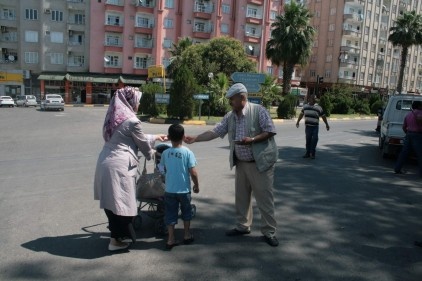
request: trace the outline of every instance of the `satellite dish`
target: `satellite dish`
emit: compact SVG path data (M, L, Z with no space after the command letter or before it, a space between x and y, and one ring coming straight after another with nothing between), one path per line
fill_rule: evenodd
M108 57L104 57L104 61L106 62L110 62L110 59Z
M14 61L15 59L16 58L12 55L9 55L8 58L9 61Z

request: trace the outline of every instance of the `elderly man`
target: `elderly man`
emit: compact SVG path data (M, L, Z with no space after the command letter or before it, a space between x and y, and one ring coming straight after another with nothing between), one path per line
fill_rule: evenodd
M235 176L235 189L236 227L226 232L226 236L240 236L250 233L253 218L252 207L252 193L254 194L261 216L261 231L264 236L264 240L271 246L276 247L279 243L275 235L276 229L276 222L274 215L273 183L274 179L274 165L277 160L277 147L274 138L275 128L268 111L261 105L249 103L247 99L247 89L243 84L237 83L229 88L226 95L233 110L225 115L222 121L215 126L213 130L207 131L197 136L186 136L185 142L190 144L196 142L209 141L218 137L223 138L227 133L230 146L230 168L236 165Z

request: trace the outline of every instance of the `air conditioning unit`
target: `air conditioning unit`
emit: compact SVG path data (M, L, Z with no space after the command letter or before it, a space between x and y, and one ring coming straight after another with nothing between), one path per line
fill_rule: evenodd
M45 9L44 12L46 14L50 14L51 13L51 9Z

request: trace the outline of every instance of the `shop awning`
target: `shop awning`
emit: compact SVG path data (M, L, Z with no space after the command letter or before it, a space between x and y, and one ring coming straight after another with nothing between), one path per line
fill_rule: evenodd
M64 74L60 75L56 74L41 74L38 76L38 80L52 80L59 81L64 80L65 76Z
M117 83L120 77L116 76L102 76L98 75L80 74L68 74L65 76L67 80L75 82L86 82L105 83Z
M125 76L121 75L123 76L120 76L120 81L124 83L125 84L145 84L146 82L147 81L141 80L141 79L137 77L133 77Z

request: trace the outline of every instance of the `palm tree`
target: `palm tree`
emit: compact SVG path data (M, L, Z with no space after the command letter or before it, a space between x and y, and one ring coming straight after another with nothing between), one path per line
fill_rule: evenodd
M394 46L402 46L400 68L399 77L396 89L398 93L401 93L403 88L403 80L405 67L409 49L413 45L422 45L422 16L414 11L406 12L395 21L394 26L390 28L390 33L388 39Z
M283 87L282 94L283 96L289 93L291 88L291 77L294 70L294 66L298 64L305 66L311 56L315 30L310 23L311 15L308 9L302 4L297 4L294 0L289 4L285 5L284 14L278 15L275 21L271 26L273 28L271 35L272 38L268 41L266 48L266 55L267 59L271 60L274 65L278 66L283 65Z
M181 65L182 54L184 50L186 50L189 46L193 45L193 43L192 39L188 37L184 37L177 42L177 44L173 44L172 49L168 52L171 54L170 63L170 64L167 69L168 76L173 76L173 75L177 68L179 68Z
M224 97L229 87L229 78L224 73L220 72L209 82L210 98L209 102L214 114L219 115L224 115L228 111L230 107L227 98Z
M262 94L262 105L268 109L269 109L272 103L273 102L277 100L280 92L279 86L277 86L276 82L276 78L270 75L265 75L265 80L261 85L260 93Z

